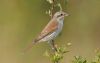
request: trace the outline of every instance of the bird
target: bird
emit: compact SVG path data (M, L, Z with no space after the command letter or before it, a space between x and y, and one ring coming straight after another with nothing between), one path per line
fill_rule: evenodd
M54 39L59 35L62 30L63 26L64 17L70 15L68 13L61 11L59 11L55 13L52 18L49 22L40 33L40 35L39 33L35 39L34 38L31 44L30 43L29 47L28 47L23 51L26 51L33 47L34 44L42 42L48 42L53 50L56 50L56 48L54 44Z

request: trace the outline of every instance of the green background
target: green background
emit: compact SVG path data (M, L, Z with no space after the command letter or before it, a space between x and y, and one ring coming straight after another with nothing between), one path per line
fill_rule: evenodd
M33 38L37 36L48 22L49 22L50 18L49 16L45 14L46 10L49 8L49 4L45 1L47 0L0 0L0 63L51 63L49 59L48 58L44 56L45 51L49 49L50 49L50 47L46 42L40 43L34 46L33 48L23 55L22 52L23 49L28 46L29 43L31 43ZM89 58L87 59L91 59L95 53L94 52L95 49L100 47L100 0L68 0L68 2L66 6L64 3L63 8L67 10L64 10L71 15L67 17L66 17L64 22L64 26L63 30L61 34L55 41L59 46L66 44L71 41L72 45L70 48L70 52L66 54L65 55L63 61L62 59L62 63L67 63L71 61L75 55L81 55L87 57Z

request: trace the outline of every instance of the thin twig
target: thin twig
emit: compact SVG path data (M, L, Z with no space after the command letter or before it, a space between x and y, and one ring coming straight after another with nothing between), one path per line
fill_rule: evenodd
M51 12L51 18L53 18L54 12L54 8L55 0L52 0Z

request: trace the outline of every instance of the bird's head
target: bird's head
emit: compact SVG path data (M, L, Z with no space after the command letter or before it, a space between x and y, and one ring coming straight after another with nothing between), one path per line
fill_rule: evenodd
M70 15L62 11L58 11L60 12L56 12L53 17L54 18L56 18L58 20L64 20L64 17Z

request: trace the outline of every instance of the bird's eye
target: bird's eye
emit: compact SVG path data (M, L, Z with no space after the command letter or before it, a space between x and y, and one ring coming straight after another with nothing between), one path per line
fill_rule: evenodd
M62 14L61 14L56 17L60 17L64 15Z
M61 16L63 15L62 13Z

